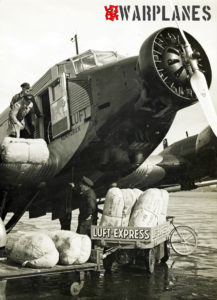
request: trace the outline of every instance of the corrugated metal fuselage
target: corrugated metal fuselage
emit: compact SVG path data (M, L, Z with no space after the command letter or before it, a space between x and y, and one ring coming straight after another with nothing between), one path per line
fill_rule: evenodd
M113 173L115 168L119 168L116 173L116 177L128 172L131 164L130 157L139 151L143 151L145 159L163 138L172 123L175 113L169 115L162 120L152 120L156 123L151 128L149 139L146 135L146 126L150 126L150 120L152 117L150 113L141 113L140 109L135 110L135 104L139 98L141 91L141 79L136 71L137 56L101 67L96 67L88 71L82 73L73 78L67 78L67 88L70 119L70 129L66 132L58 137L50 141L48 145L50 153L50 157L48 163L44 165L36 165L25 163L0 163L0 180L2 185L14 184L35 185L42 181L49 181L64 169L73 167L80 172L98 177L102 167L106 167L106 172L110 173L111 166L113 163ZM48 116L45 114L45 121ZM108 160L105 156L109 156Z

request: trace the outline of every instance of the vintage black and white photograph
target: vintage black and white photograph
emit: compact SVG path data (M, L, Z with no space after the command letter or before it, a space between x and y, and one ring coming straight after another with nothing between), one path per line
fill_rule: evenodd
M0 100L0 300L65 299L98 300L105 299L136 300L215 300L217 293L217 74L217 4L215 0L142 0L121 0L117 1L99 0L0 0L0 67L1 73Z

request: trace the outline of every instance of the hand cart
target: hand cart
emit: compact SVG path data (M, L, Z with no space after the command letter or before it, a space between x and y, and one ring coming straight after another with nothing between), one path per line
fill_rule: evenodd
M91 256L88 262L80 265L76 264L72 265L57 265L52 268L45 268L37 269L26 267L21 266L6 259L8 258L0 258L0 299L5 299L6 284L8 280L26 278L42 276L49 276L53 274L75 273L77 280L71 284L70 289L70 293L74 296L79 294L84 285L85 275L86 272L95 271L100 271L100 260L102 256L102 251L99 249L92 249Z
M96 240L95 244L95 248L99 247L104 248L103 253L103 266L106 271L110 271L112 267L113 262L117 261L119 263L124 264L128 263L146 267L149 273L153 273L156 261L166 262L169 258L170 253L168 244L171 228L171 220L168 220L161 225L154 227L108 227L92 226L91 231L91 236L92 240Z

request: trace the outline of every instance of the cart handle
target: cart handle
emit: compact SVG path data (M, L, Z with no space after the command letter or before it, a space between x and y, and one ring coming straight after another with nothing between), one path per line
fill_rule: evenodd
M175 217L173 216L166 216L166 219L167 221L172 220L172 222Z
M104 259L109 255L115 252L122 247L120 246L116 246L118 247L112 247L106 250L104 254L103 255L103 259Z

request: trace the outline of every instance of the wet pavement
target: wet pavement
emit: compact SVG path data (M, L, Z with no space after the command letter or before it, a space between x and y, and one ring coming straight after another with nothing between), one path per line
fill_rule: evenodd
M175 224L189 225L195 229L198 235L198 247L194 253L187 257L180 257L171 250L171 255L169 261L165 264L158 264L156 265L154 274L148 274L145 270L132 267L126 267L114 265L113 272L109 274L102 272L98 274L87 274L85 278L85 283L83 288L78 296L71 296L69 292L71 283L77 279L75 274L67 274L11 280L7 282L5 294L0 300L7 299L73 299L122 299L126 300L133 299L148 299L171 300L181 299L185 300L190 299L208 299L213 300L217 299L217 192L180 192L171 194L170 199L168 214L176 217ZM58 221L51 221L49 215L36 219L29 220L26 214L15 229L23 231L28 230L37 230L60 229ZM72 227L76 228L77 213L74 211Z

